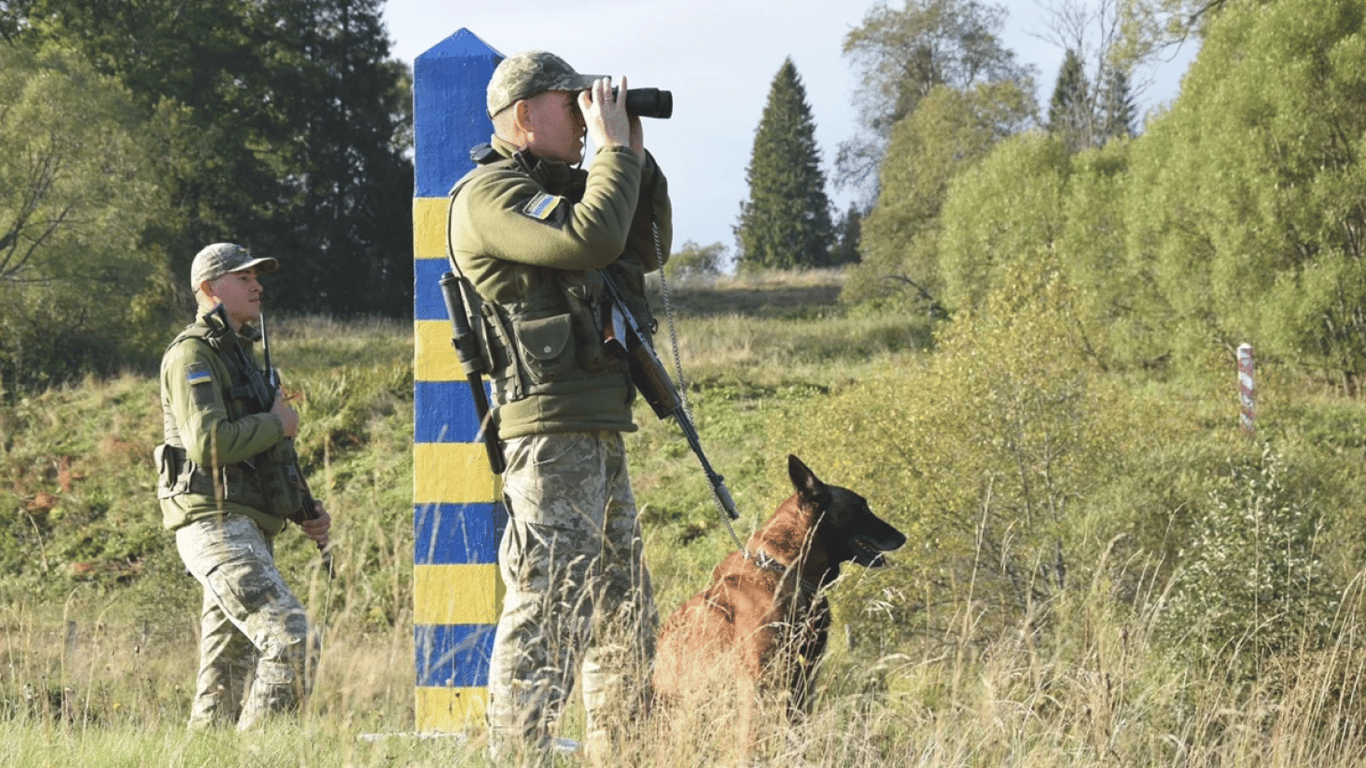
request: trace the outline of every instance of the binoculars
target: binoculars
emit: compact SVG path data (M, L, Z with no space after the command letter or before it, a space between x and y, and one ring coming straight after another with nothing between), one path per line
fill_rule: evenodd
M627 114L643 117L666 119L671 117L673 107L671 91L654 88L629 88L626 94L625 107ZM615 99L618 93L618 88L614 87L612 91Z

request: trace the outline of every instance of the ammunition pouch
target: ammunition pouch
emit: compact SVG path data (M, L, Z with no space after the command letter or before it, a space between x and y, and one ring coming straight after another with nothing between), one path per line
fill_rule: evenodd
M496 303L483 300L462 273L450 240L452 213L448 211L447 252L454 274L459 276L464 310L473 334L478 339L484 376L489 378L496 406L538 395L562 395L599 389L605 378L618 377L630 384L627 362L604 349L603 337L606 303L602 273L596 270L582 271L543 269L518 300ZM525 165L481 149L471 155L481 164L458 182L448 194L452 210L457 196L468 181L485 172L515 168L536 177ZM644 296L643 266L613 265L613 271L622 273L618 279L632 292L639 293L640 303L631 309L647 325L651 318ZM561 189L570 179L538 180L549 188ZM562 192L571 199L580 199L583 189Z
M254 460L255 472L264 496L263 511L299 523L303 521L303 493L297 467L297 456L292 439L285 439L270 449L256 456Z
M240 504L298 522L302 518L303 502L301 486L298 479L292 440L285 440L271 449L258 455L250 462L242 462L222 467L215 473L189 459L184 448L163 444L154 449L154 460L158 468L158 498L165 499L185 494L191 494Z

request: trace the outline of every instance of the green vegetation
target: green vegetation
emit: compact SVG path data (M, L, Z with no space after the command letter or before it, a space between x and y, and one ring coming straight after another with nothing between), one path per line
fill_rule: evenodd
M739 248L739 266L744 269L757 268L787 269L831 266L835 236L831 216L831 206L825 190L825 175L820 166L820 154L815 139L815 126L803 83L792 61L788 57L774 77L756 133L750 162L745 172L750 196L742 205L736 232Z
M165 169L159 142L177 116L176 109L160 109L151 118L140 111L129 91L112 78L99 74L76 52L53 46L36 53L0 43L0 177L0 400L18 388L40 388L81 376L86 370L117 370L118 363L154 362L148 337L166 326L168 300L175 295L162 258L140 248L146 229L160 222L169 209L156 185Z
M391 58L381 14L384 0L272 0L268 3L213 0L146 0L114 4L101 0L10 0L0 5L0 78L19 81L34 99L40 93L63 122L49 126L82 150L81 160L45 166L55 182L49 190L18 175L31 160L11 130L21 128L45 138L44 124L24 123L6 109L0 121L0 253L16 234L38 261L64 262L72 226L102 251L134 255L185 282L190 256L208 243L231 240L271 254L289 254L290 266L273 285L273 298L300 311L393 314L411 306L411 94L407 66ZM10 230L10 192L28 195L59 211L70 198L70 190L83 191L96 208L70 208L64 221L34 217L35 226L57 223L53 239ZM156 160L153 189L125 167L127 138ZM136 296L160 284L137 271L118 275ZM73 58L100 77L71 78ZM64 302L91 306L85 285ZM15 57L37 57L39 70L12 63ZM14 352L18 342L0 336L0 352ZM112 115L108 103L117 98L122 115ZM13 105L12 90L6 87L1 103ZM0 266L0 286L11 278Z
M864 77L866 139L841 151L841 174L882 191L866 216L851 210L843 250L864 260L844 270L719 272L724 246L686 243L656 304L665 361L682 360L684 387L707 453L736 496L744 537L789 493L784 457L796 452L826 481L853 488L911 537L888 570L850 568L831 595L837 618L813 716L794 730L770 722L758 749L776 764L835 766L1358 766L1366 755L1362 567L1366 549L1366 405L1359 395L1366 345L1362 153L1366 131L1366 0L1157 0L1122 4L1108 72L1126 72L1170 35L1194 30L1205 42L1178 100L1136 136L1078 150L1068 137L1023 129L1038 119L1028 72L995 40L1002 13L975 0L909 0L901 10L879 4L845 40ZM161 431L155 380L138 369L135 349L117 349L129 372L22 383L8 372L0 411L0 758L7 764L482 765L480 726L449 740L402 737L412 727L412 330L403 322L284 317L274 327L279 359L303 416L302 456L336 519L338 579L329 582L297 533L280 541L280 563L301 590L328 647L314 700L298 727L253 737L185 735L198 597L156 515L150 452ZM91 104L110 116L102 139L127 173L99 179L133 201L157 162L204 160L186 151L147 154L143 139L185 150L181 103L128 114L140 92L96 55L88 66L59 46L21 55L5 47L1 84L17 107L0 115L1 140L16 116L60 127L63 104ZM666 612L701 587L731 543L685 441L641 403L629 448L659 605ZM713 739L731 713L717 710L647 723L619 755L621 765L708 765L724 751ZM131 306L150 317L174 303L155 266L71 229L62 241L80 269L120 268L147 277ZM56 294L5 293L0 347L91 372L111 369L67 350L16 345L19 314L58 301ZM1245 341L1257 349L1258 428L1250 440L1239 428L1234 349ZM13 13L61 5L31 0L0 6L0 36L27 38L77 24L72 14L25 29ZM153 235L137 218L118 219L115 244ZM74 197L111 222L121 209ZM0 196L1 225L23 207Z
M1259 439L1240 433L1233 361L1214 355L1178 375L1104 371L1082 352L1075 294L1055 272L1016 265L1011 284L947 325L842 304L840 272L762 273L671 287L670 301L691 406L710 457L735 493L744 537L788 494L784 455L797 452L826 480L854 488L911 537L890 570L850 570L831 595L838 618L813 718L794 736L764 742L764 752L817 765L1108 764L1167 765L1186 760L1257 766L1350 765L1365 752L1353 675L1365 658L1352 642L1362 628L1359 582L1366 410L1270 360L1260 368ZM6 541L0 585L0 719L7 764L138 764L483 765L480 726L459 737L422 740L402 735L412 729L411 331L402 323L298 317L274 323L278 353L305 420L300 443L316 489L337 516L337 580L321 575L313 549L291 530L277 547L283 568L302 593L328 644L316 695L300 726L251 738L183 732L194 662L198 594L156 519L149 454L160 428L154 378L131 375L45 391L0 410ZM629 446L659 603L666 612L700 587L731 544L696 464L674 427L641 407ZM697 764L717 757L710 724L681 732L652 723L622 752L623 765ZM667 321L658 335L662 351L672 352Z

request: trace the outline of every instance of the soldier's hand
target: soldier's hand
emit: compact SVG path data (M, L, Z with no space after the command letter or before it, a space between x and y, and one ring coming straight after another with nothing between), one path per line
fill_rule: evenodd
M330 530L331 520L329 515L321 502L315 500L315 510L317 517L313 519L306 519L301 522L301 529L306 537L317 543L318 547L323 550L330 542Z
M297 436L299 417L297 411L286 403L278 390L270 412L280 418L284 428L284 434L286 438L293 438Z
M600 78L588 89L578 94L579 105L589 135L597 149L620 146L632 146L632 133L630 119L625 110L626 81L623 77L615 98L612 93L611 78Z

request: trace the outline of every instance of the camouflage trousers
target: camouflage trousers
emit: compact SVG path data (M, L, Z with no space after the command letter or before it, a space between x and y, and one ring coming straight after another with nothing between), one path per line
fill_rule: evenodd
M592 756L607 754L645 706L658 621L620 432L597 432L544 435L506 440L507 466L502 483L510 518L500 545L499 564L506 590L490 661L488 719L491 751L502 763L517 756L546 755L551 733L579 674L587 718L585 747Z
M286 585L275 565L272 544L255 522L244 516L231 514L192 522L176 531L177 547L186 566L205 590L201 618L200 664L189 726L236 725L239 730L249 729L269 716L298 710L311 685L310 666L316 658L317 644L310 640L305 608ZM249 676L253 680L244 701L244 690Z

